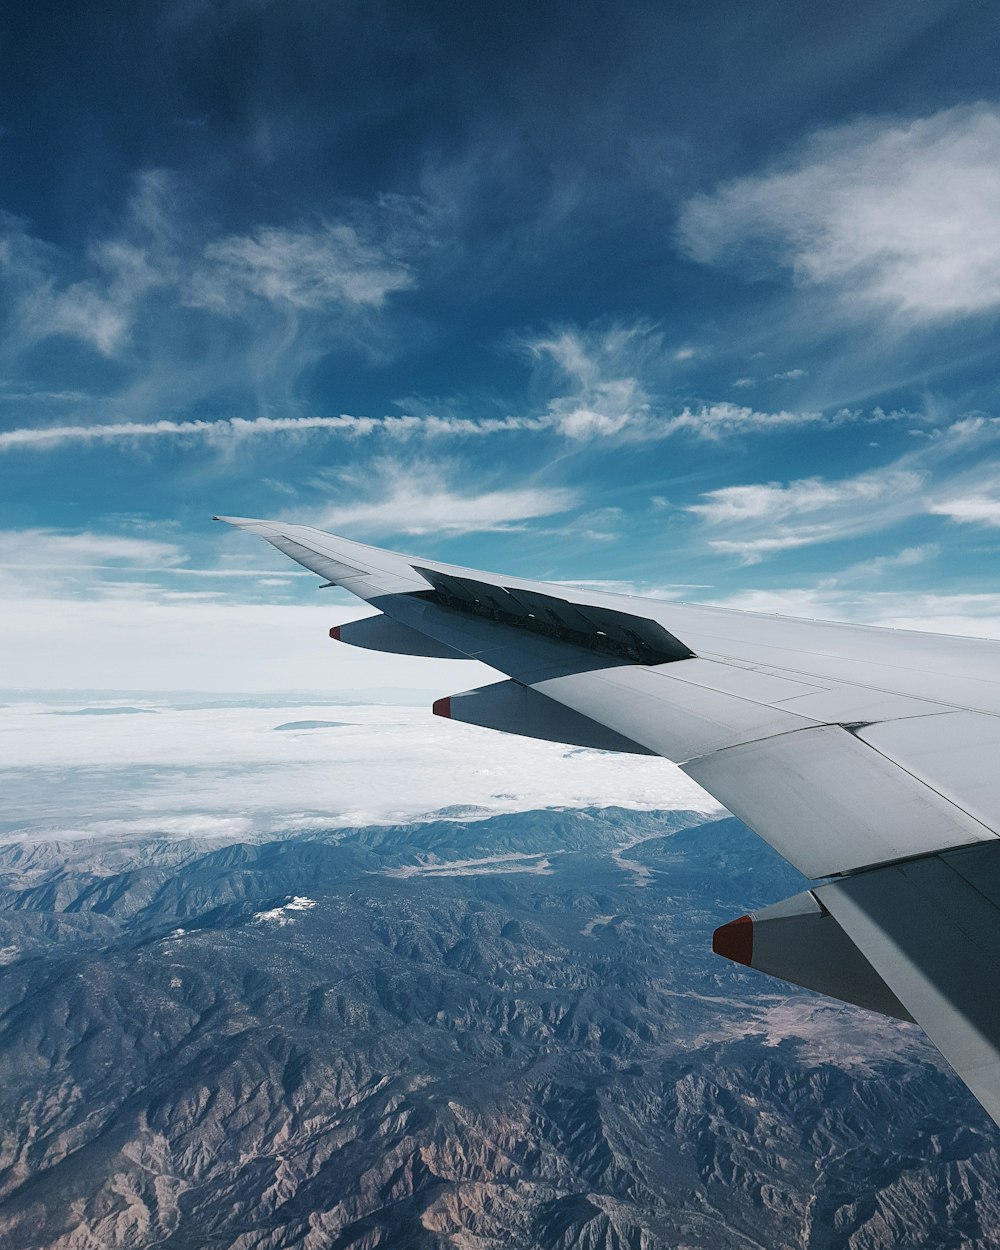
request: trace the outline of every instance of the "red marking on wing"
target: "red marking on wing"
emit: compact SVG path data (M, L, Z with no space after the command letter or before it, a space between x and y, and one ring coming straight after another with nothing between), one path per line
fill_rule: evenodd
M434 715L446 718L451 718L451 697L441 697L433 703L432 710Z

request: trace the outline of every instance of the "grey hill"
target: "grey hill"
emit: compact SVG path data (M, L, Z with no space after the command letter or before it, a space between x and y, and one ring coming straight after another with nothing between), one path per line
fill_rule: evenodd
M941 1247L995 1246L1000 1174L999 1132L917 1029L799 990L711 956L711 929L746 904L763 905L800 887L799 875L735 820L616 810L545 812L300 834L254 845L163 840L10 844L0 849L0 1104L0 1241L11 1250L215 1246L243 1250L391 1247L560 1250Z

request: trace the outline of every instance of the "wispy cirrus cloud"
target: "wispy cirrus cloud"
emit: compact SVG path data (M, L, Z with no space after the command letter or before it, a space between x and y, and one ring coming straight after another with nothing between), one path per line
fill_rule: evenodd
M871 624L889 628L1000 639L1000 594L990 590L931 591L919 585L922 566L933 564L941 555L939 544L931 543L904 548L849 565L799 585L765 589L750 588L708 601L727 607L748 611ZM893 584L897 574L903 574L905 584ZM906 584L915 574L917 584Z
M762 411L726 402L687 404L676 410L656 390L669 381L670 367L688 354L667 349L660 331L651 323L639 321L631 324L617 323L608 328L588 329L565 327L522 341L531 358L549 367L550 383L558 393L547 403L546 418L553 429L569 439L582 442L594 440L653 441L681 433L712 440L736 433L812 424L825 419L816 411Z
M640 376L651 357L658 358L663 354L662 338L652 325L642 322L630 326L614 325L607 329L585 332L566 327L522 341L524 348L535 360L555 371L560 382L568 385L548 403L547 414L555 429L570 438L581 439L614 435L648 424L653 410L653 400Z
M960 420L891 463L847 478L832 480L817 476L789 481L732 485L707 492L684 510L702 522L707 546L720 553L738 556L746 564L754 564L779 552L870 534L918 516L937 516L961 523L994 527L1000 525L1000 469L987 449L1000 438L1000 420L976 417Z
M81 530L35 527L0 531L0 596L6 613L26 597L59 595L76 599L80 596L103 598L122 582L146 576L149 571L179 577L187 574L188 552L178 543L126 534L108 534L92 528Z
M868 473L836 482L813 477L787 483L766 483L720 488L702 495L700 502L688 506L687 511L704 522L707 545L717 553L738 556L745 565L754 564L779 553L833 541L840 541L878 530L921 512L927 473L912 470L898 469Z
M977 493L965 495L958 494L938 499L932 504L930 510L934 514L944 516L956 522L982 525L990 527L1000 527L1000 472L998 472L992 495Z
M1000 308L1000 106L985 104L947 109L927 117L863 120L818 133L779 166L764 174L738 179L689 200L680 212L679 237L683 249L695 260L713 264L758 265L768 260L788 270L798 285L827 288L917 321L987 312Z
M244 556L236 566L213 562L219 557L198 537L193 545L199 548L204 567L192 567L190 551L184 544L126 533L103 532L95 528L72 530L64 528L37 527L0 530L0 596L5 614L13 611L15 605L32 598L60 598L78 605L83 601L134 600L165 604L181 600L254 599L262 586L272 598L276 587L293 587L299 578L314 579L314 575L290 565L276 577L267 561L258 564ZM169 522L151 526L169 532Z
M879 472L832 482L816 477L783 484L775 483L729 486L702 495L702 502L691 505L688 510L711 524L745 524L749 522L780 522L792 517L801 517L843 507L862 507L898 494L911 495L923 485L924 474L899 470L885 473Z
M182 180L164 169L138 173L118 221L94 236L78 256L35 237L24 220L0 216L0 355L17 384L0 401L9 406L16 390L40 392L77 391L77 409L94 425L112 412L122 422L156 421L179 413L201 418L209 402L215 412L245 405L262 414L278 403L283 411L301 411L299 388L302 377L331 351L382 359L399 348L392 299L419 285L419 268L438 223L404 197L385 197L371 204L344 204L339 213L283 225L255 224L242 233L217 234ZM27 385L20 372L39 362L38 345L59 337L82 349L69 354L72 386L66 386L66 364L59 364L60 385Z
M1000 593L940 593L911 589L880 590L869 587L859 588L852 578L834 575L803 586L778 589L754 589L710 600L721 606L752 612L776 613L812 619L837 620L925 632L1000 639Z
M843 408L830 412L808 409L767 410L725 401L690 402L679 405L667 398L674 368L693 354L691 349L671 350L665 343L661 331L648 321L585 328L564 326L520 340L520 345L540 370L540 383L553 392L540 419L565 438L580 443L600 441L651 442L682 435L709 441L746 434L775 432L814 425L834 426L896 419L901 414ZM769 380L793 381L807 376L806 370L797 368L773 375ZM754 387L756 378L739 378L732 385Z
M388 248L362 236L355 224L325 221L312 228L295 229L263 227L248 235L232 235L206 245L201 263L183 293L184 302L226 313L250 296L299 310L318 310L338 305L380 307L389 295L417 285L413 268Z
M0 566L36 568L46 566L98 568L135 565L175 567L183 564L188 557L180 545L154 539L104 534L90 530L72 531L38 528L0 531Z
M172 178L163 171L147 171L137 177L118 232L91 241L85 256L86 276L67 279L63 276L72 268L57 249L32 236L24 222L6 215L0 221L0 277L8 297L6 349L10 355L52 336L64 335L76 339L106 357L116 357L128 346L140 306L156 292L181 282L183 272L177 252L179 244L172 203L175 189Z
M525 485L516 487L473 490L453 483L454 467L440 463L402 463L386 459L365 475L366 497L327 506L309 514L308 522L326 529L349 528L353 531L376 536L390 534L451 534L521 529L526 522L565 513L577 505L581 494L570 487Z

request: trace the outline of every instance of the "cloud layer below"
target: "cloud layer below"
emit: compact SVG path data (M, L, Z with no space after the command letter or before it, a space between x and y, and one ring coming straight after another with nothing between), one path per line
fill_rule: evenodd
M146 700L137 706L148 714L89 716L51 714L79 710L80 703L16 703L0 708L0 772L8 802L0 833L8 836L137 835L242 838L290 830L421 819L448 808L467 816L561 806L716 811L719 806L674 766L661 760L615 755L518 738L434 718L427 708L343 705L187 707ZM319 719L339 722L335 727L274 732L278 724Z

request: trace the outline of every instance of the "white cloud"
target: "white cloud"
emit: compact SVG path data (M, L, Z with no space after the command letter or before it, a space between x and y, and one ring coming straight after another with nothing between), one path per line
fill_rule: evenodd
M481 438L510 433L535 433L554 430L576 441L617 435L622 441L657 441L683 432L712 442L728 436L823 424L828 426L910 418L907 412L844 410L831 414L802 410L769 412L725 402L684 408L676 414L622 410L617 417L588 408L575 407L572 412L552 411L540 417L520 416L475 419L431 414L371 416L344 414L331 416L272 417L175 420L117 421L20 427L0 432L0 453L16 451L44 452L78 444L101 443L127 447L154 440L175 440L180 443L204 442L226 450L250 439L279 436L291 439L316 433L360 438L377 436L398 442L419 438L430 440ZM638 392L623 383L619 397ZM604 390L605 399L614 392L610 386Z
M746 565L758 563L766 557L784 551L812 545L841 536L830 526L801 527L768 537L733 539L711 539L708 546L719 553L737 555Z
M0 452L53 450L76 444L111 443L127 448L147 440L174 440L182 445L202 442L228 453L243 441L270 435L292 440L313 433L335 436L376 437L393 441L474 438L521 433L555 434L578 444L597 440L650 442L681 435L707 440L814 425L890 419L883 413L844 409L830 414L808 410L765 411L729 402L688 404L678 411L659 395L678 359L687 359L694 349L666 350L657 327L643 321L606 327L562 328L520 342L536 368L535 393L542 396L522 415L467 417L449 412L455 401L444 400L445 416L424 410L420 400L411 401L417 411L376 417L353 414L206 419L153 416L153 401L169 392L173 411L204 393L207 378L197 371L189 384L173 370L152 371L110 402L107 418L21 426L0 432ZM322 356L329 330L328 307L322 334L318 315L323 299L341 297L369 311L383 300L390 288L364 280L350 292L345 285L349 267L321 272L313 267L313 246L330 251L330 239L309 242L304 233L262 231L251 247L227 242L215 296L203 291L203 302L229 315L235 311L250 318L253 331L245 362L273 382L287 366L294 371ZM246 297L257 295L264 312L252 313ZM138 414L142 419L113 419L121 411ZM327 235L343 241L343 233L324 226ZM229 376L217 379L224 390L233 383ZM183 294L179 278L173 288L177 299ZM372 249L357 244L363 257ZM161 258L160 273L169 268Z
M662 355L662 342L650 325L640 323L630 327L617 325L605 331L585 332L565 328L525 342L526 349L538 360L550 362L568 388L567 392L551 400L547 408L550 421L559 432L573 439L585 439L616 434L637 423L645 424L651 412L651 400L636 371L651 354Z
M188 558L178 545L156 540L101 534L89 531L69 532L51 529L37 528L33 529L0 531L0 566L29 569L58 568L102 568L120 566L177 567Z
M158 420L143 422L120 422L42 427L25 427L0 433L0 450L27 449L45 450L75 443L100 442L128 442L134 440L175 438L179 439L236 440L249 437L279 433L299 433L317 430L362 434L369 433L377 423L371 418L343 415L327 417L272 418L232 418L216 420Z
M205 370L214 350L246 351L243 369L278 368L275 357L303 354L310 359L320 350L307 340L305 315L337 316L342 331L353 325L370 337L375 328L374 315L391 295L413 287L417 280L408 252L418 252L427 226L412 214L404 230L398 202L358 207L344 218L291 229L263 224L247 233L211 239L205 224L192 216L182 184L165 170L149 170L137 177L120 222L114 230L92 240L86 251L83 277L67 255L31 235L23 221L0 215L0 274L8 308L6 350L15 356L51 335L68 335L107 357L133 364L158 364L163 343L170 337L189 337L192 307L225 319L241 317L247 329L237 344L218 326L201 332L209 338L191 372ZM144 336L137 331L154 326L157 333ZM174 396L177 388L177 361L173 362Z
M565 534L579 537L588 542L610 542L620 538L625 515L621 509L616 507L604 507L579 516L561 530Z
M61 705L15 702L0 708L0 772L9 809L17 811L21 827L8 836L65 836L73 833L121 837L151 834L224 840L279 836L282 831L413 820L454 808L476 815L554 807L603 807L611 803L635 809L686 809L715 814L719 806L673 765L662 759L590 751L503 734L432 716L429 705L434 696L491 680L490 675L467 681L468 664L419 661L437 673L438 691L428 690L424 707L336 704L331 682L331 701L322 707L323 718L343 722L339 728L275 733L275 726L287 720L316 718L317 705L172 708L167 701L130 697L131 704L155 709L156 715L80 716L51 715ZM62 710L77 710L82 702L62 699ZM394 657L380 657L390 670Z
M571 414L551 413L543 417L466 418L428 414L373 417L347 414L332 416L276 417L130 421L33 426L0 431L0 452L56 450L72 444L101 443L129 444L149 440L206 441L220 447L254 438L280 435L288 437L307 435L313 432L360 437L380 435L400 442L417 436L430 439L477 438L512 432L537 432L554 429L575 440L621 433L625 439L643 441L659 439L684 431L709 440L740 432L761 431L818 423L839 424L847 420L889 419L878 413L868 418L846 410L825 418L818 412L764 412L728 402L684 409L671 417L636 411L615 417L589 409L575 408ZM623 384L622 395L630 388ZM605 388L606 397L614 388Z
M841 573L825 578L810 586L762 590L749 590L709 601L722 606L747 611L868 624L891 628L974 637L1000 639L1000 593L967 593L945 594L908 590L894 591L860 590L856 587L858 565Z
M770 431L816 424L838 425L858 419L859 415L846 410L827 416L815 411L786 411L768 412L726 402L688 408L664 422L665 433L688 431L701 438L712 440L735 434Z
M927 543L904 548L893 554L877 556L854 565L840 572L837 578L842 582L862 578L880 577L891 570L917 567L934 559L940 554L940 546L935 543Z
M865 120L818 134L781 168L723 185L711 194L696 196L683 207L679 225L680 240L690 256L703 262L726 263L752 253L759 261L762 245L804 285L825 286L915 319L985 312L1000 306L1000 107L984 105L948 109L926 118Z
M379 307L390 294L411 288L417 283L412 269L376 242L364 239L354 225L327 221L314 228L286 229L263 226L250 235L230 236L206 245L203 265L196 271L184 296L186 302L224 312L231 310L234 300L250 295L298 309L318 309L337 304Z
M721 553L739 555L747 565L781 551L852 537L914 514L922 509L921 497L927 475L914 469L895 468L832 482L817 478L803 479L785 484L773 483L725 487L702 495L702 501L687 508L711 529L728 528L733 536L708 537L709 546Z
M64 261L56 250L30 237L23 223L8 218L3 221L3 236L0 240L0 267L10 291L14 335L21 348L60 333L81 340L105 356L116 357L128 344L139 306L150 293L176 283L180 271L173 251L175 240L170 222L176 191L172 179L163 171L149 171L137 177L119 234L92 242L86 254L91 276L66 283L59 280Z
M38 587L6 598L0 613L0 644L7 684L40 689L116 689L234 691L314 691L318 694L389 687L414 687L428 690L458 682L462 689L489 680L489 671L471 663L388 656L335 644L327 637L330 626L366 614L364 603L354 608L321 601L307 605L143 597L130 585L100 598L66 599ZM274 552L275 567L289 562Z
M0 451L56 449L78 443L128 443L149 439L203 440L218 445L230 444L253 438L278 435L295 436L317 432L362 437L378 434L401 441L417 435L433 438L483 437L499 433L543 428L543 423L529 418L506 417L477 420L430 415L369 417L342 414L335 416L225 418L214 420L162 420L97 423L19 428L0 433Z
M786 484L774 483L727 487L706 493L701 497L705 502L692 505L687 509L712 524L733 522L741 524L750 521L772 522L846 506L863 507L895 495L910 495L919 490L924 480L922 474L897 470L884 473L875 472L854 478L831 482L818 478L803 479Z
M1000 496L970 495L968 496L942 499L932 504L930 511L935 514L945 516L952 520L959 522L979 524L992 527L1000 526Z
M62 603L61 616L73 619L82 611L83 600L118 602L165 599L178 594L215 598L233 586L234 573L224 569L188 568L188 552L176 542L131 535L37 527L19 530L0 530L0 616L17 621L24 603L53 600ZM262 569L241 570L235 583L242 595ZM221 577L220 584L207 590L209 577ZM39 623L39 637L45 632ZM194 585L184 585L189 577ZM74 654L70 646L66 656Z
M926 592L882 597L871 603L872 623L894 628L975 637L983 637L1000 640L1000 595L988 593L944 594Z
M788 482L755 483L721 488L705 493L685 510L703 521L708 546L722 553L739 555L748 564L780 551L871 533L920 515L946 516L953 520L990 526L1000 525L1000 471L986 449L1000 437L1000 420L972 416L952 423L888 465L837 481L816 477ZM931 550L914 546L912 553Z
M370 497L366 500L332 505L309 517L309 523L325 529L351 529L372 535L482 532L515 528L526 521L566 512L577 504L578 492L572 488L528 486L476 491L447 484L451 468L440 463L424 464L385 462L364 475Z
M655 396L648 378L662 375L672 354L665 352L660 333L648 323L638 322L629 326L618 324L607 330L562 329L523 342L533 359L555 370L555 375L544 380L560 393L547 404L546 423L564 436L579 441L611 437L623 441L655 441L683 433L709 441L736 434L771 431L820 423L836 424L873 418L845 409L830 415L815 411L788 411L768 412L726 402L688 405L676 413ZM753 386L754 378L736 380L735 386Z

